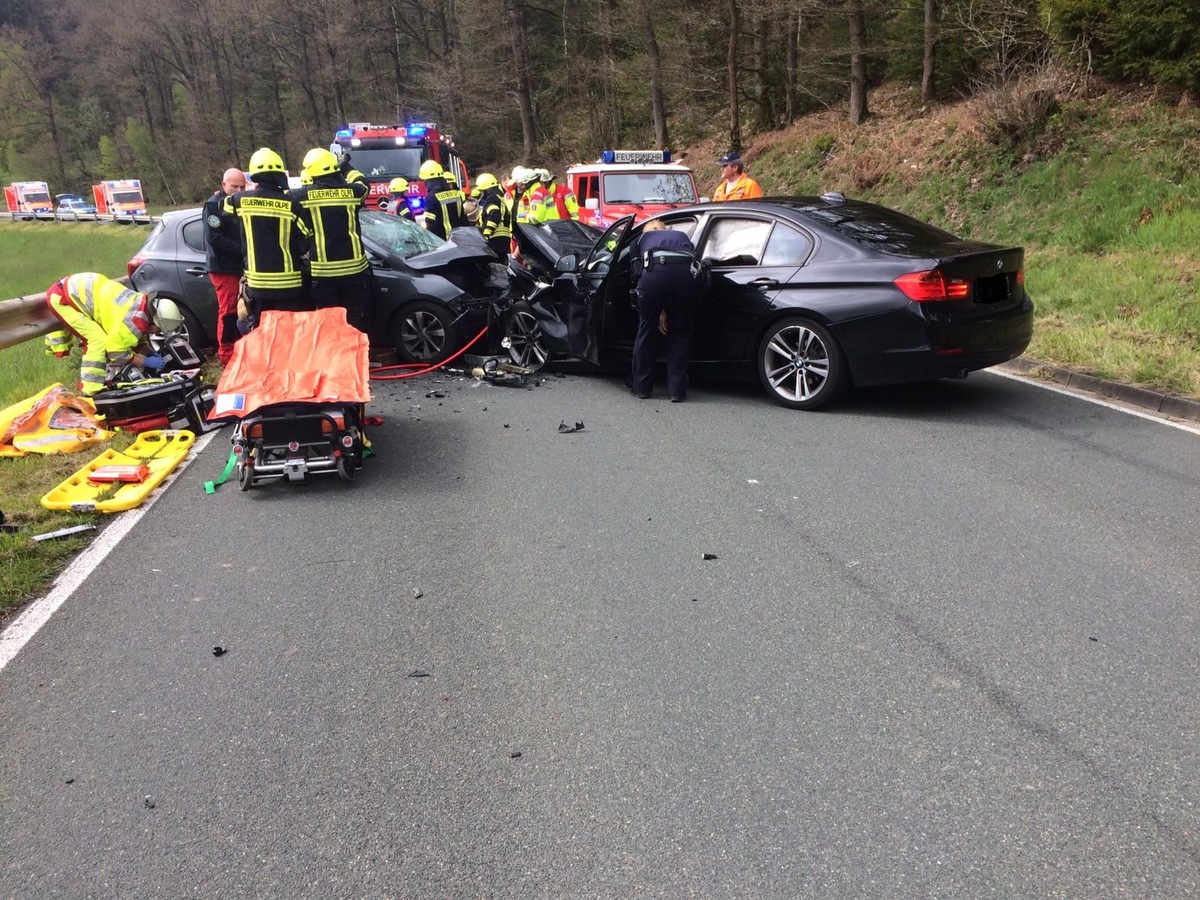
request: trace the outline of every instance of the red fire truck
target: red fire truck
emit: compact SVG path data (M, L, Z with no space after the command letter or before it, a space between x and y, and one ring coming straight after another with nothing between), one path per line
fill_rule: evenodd
M50 196L47 183L38 181L36 182L14 182L4 188L7 208L10 213L21 216L53 215L53 201Z
M124 179L103 181L93 186L93 194L98 214L110 214L116 218L131 218L148 214L139 179Z
M419 179L419 169L425 160L436 160L446 171L454 173L464 193L469 192L468 171L451 138L439 131L434 123L420 123L388 125L375 125L368 123L352 123L336 131L335 141L350 153L352 167L363 173L372 188L366 203L384 209L390 199L388 187L392 179L401 177L409 181L408 202L414 213L419 215L424 204L425 190L424 182Z
M567 170L567 184L580 205L580 222L604 229L622 217L633 213L636 223L668 209L698 202L698 195L691 169L681 164L671 162L670 150L605 150L596 163L571 166Z

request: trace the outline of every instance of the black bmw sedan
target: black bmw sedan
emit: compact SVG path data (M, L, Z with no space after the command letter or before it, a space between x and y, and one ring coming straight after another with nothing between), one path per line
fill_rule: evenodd
M706 295L696 315L691 357L694 372L758 379L777 403L809 411L826 406L854 387L959 377L1019 356L1030 343L1034 308L1024 286L1024 253L1021 247L1004 247L963 239L891 209L832 193L817 197L790 197L689 206L657 215L666 227L687 233L697 248ZM506 343L515 362L536 367L551 358L576 358L613 371L629 365L638 316L631 302L630 252L642 228L627 216L600 236L577 223L517 227L522 260L529 274L508 320Z

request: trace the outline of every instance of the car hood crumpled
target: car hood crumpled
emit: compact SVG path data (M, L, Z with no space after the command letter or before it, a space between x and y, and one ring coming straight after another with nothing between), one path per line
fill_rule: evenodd
M404 262L410 268L422 271L432 270L462 261L495 261L497 258L484 241L479 231L474 228L459 228L452 232L451 239L438 248L409 257Z

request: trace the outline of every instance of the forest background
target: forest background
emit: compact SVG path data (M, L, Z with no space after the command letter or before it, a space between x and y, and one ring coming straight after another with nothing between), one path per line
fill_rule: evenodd
M453 135L473 170L593 160L604 147L671 147L684 150L710 140L723 149L743 147L749 139L837 105L854 125L868 120L873 88L885 82L911 85L923 104L1007 90L1036 73L1057 75L1027 90L990 124L994 140L1016 144L1037 133L1083 76L1146 82L1173 92L1194 91L1200 81L1200 0L717 0L705 4L684 0L355 0L1 0L0 10L0 180L46 180L58 191L79 190L101 178L139 177L150 200L165 206L194 202L210 193L222 170L265 144L295 165L309 147L329 145L337 122L436 122Z

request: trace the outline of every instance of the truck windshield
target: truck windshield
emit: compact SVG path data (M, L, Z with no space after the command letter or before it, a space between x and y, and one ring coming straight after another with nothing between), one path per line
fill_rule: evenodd
M113 203L132 204L140 205L144 202L140 191L118 191L113 193L112 199Z
M422 149L418 147L392 147L390 148L349 148L351 166L372 179L403 177L412 180L417 179L422 160Z
M621 203L648 204L652 203L691 204L697 201L696 189L692 180L687 173L655 172L629 172L625 173L608 173L604 175L604 198L606 203Z
M48 192L40 191L23 193L23 195L26 202L51 203L51 200Z

